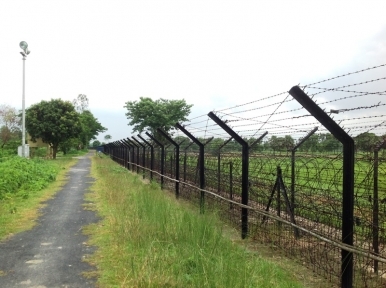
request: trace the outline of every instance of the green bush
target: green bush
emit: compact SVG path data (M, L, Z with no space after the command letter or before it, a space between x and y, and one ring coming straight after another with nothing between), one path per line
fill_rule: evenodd
M31 192L38 191L44 188L51 182L55 180L56 174L55 168L47 161L40 159L28 159L14 156L5 161L0 163L0 199L7 198L7 195L16 194L20 194L23 198L27 198Z

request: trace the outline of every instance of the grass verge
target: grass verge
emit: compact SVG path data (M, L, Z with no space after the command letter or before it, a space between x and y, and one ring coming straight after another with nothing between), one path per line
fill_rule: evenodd
M40 216L40 209L45 206L44 202L53 197L66 182L66 174L69 168L77 162L78 160L69 156L67 157L59 157L55 160L43 160L47 161L47 165L53 166L57 174L56 179L46 187L44 189L30 193L28 198L20 197L16 195L0 200L0 241L5 240L17 233L28 230L33 228L36 223L36 219Z
M296 287L304 286L290 273L278 265L245 248L224 236L223 225L214 214L199 215L182 202L174 199L169 193L160 190L156 183L144 184L139 176L130 173L107 158L92 157L92 176L97 179L87 197L92 202L102 218L101 222L87 226L83 232L91 236L89 244L98 247L97 252L86 260L97 267L98 286L103 287Z

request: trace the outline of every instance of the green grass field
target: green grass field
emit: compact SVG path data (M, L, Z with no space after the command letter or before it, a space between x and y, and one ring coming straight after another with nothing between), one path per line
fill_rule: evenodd
M319 153L309 154L298 151L295 155L294 192L295 215L302 217L340 229L342 220L343 170L343 163L342 154L333 154ZM381 237L386 238L386 162L384 158L379 161L378 184L379 223L373 223L374 198L374 160L372 154L359 152L355 154L354 181L354 196L356 224L363 225L356 231L364 235L369 235L374 225L380 227ZM291 153L284 153L279 154L265 153L251 154L249 158L249 179L251 183L249 197L250 201L255 201L266 207L277 176L277 167L280 166L288 198L291 199L292 193L292 184ZM241 172L242 166L240 153L221 153L220 163L218 167L218 158L208 153L205 157L205 163L206 187L224 193L229 193L231 185L232 187L233 195L241 195ZM195 182L198 187L199 181L197 169L198 165L198 156L190 153L185 156L182 152L180 156L180 179L186 179L190 182ZM172 154L168 153L166 164L166 171L170 173L173 162L170 158ZM274 197L271 207L276 208L276 197ZM284 201L281 205L283 211L286 210ZM230 176L231 162L232 164L232 178ZM182 174L187 170L187 176Z

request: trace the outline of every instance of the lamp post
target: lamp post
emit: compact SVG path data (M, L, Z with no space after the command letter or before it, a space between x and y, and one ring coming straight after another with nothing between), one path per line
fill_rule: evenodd
M25 149L25 61L27 56L30 52L28 49L28 45L25 41L21 41L19 45L19 47L24 51L19 53L24 57L22 58L23 62L23 84L22 103L22 157L24 157L26 156Z

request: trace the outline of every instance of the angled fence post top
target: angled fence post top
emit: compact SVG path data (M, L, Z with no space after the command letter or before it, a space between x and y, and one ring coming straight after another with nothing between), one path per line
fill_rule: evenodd
M214 138L215 137L212 137L208 139L207 140L204 144L204 146L211 142Z
M184 151L185 149L185 151L189 148L194 144L195 144L195 142L191 142L185 147Z
M138 139L136 139L133 135L132 138L137 144L143 148L145 148L145 144L144 146Z
M122 144L124 147L128 147L129 149L130 145L123 139L121 140L120 140Z
M253 146L254 146L262 140L268 133L268 131L265 131L261 136L252 143L249 147L249 149L253 148Z
M200 146L204 146L204 144L202 143L188 131L181 125L178 122L177 124L176 122L175 127L179 129L185 134L195 143Z
M134 141L129 138L126 138L126 142L127 140L129 144L130 143L132 146L137 147L139 146L134 142Z
M150 143L139 134L137 136L147 145L151 147L154 146Z
M174 141L166 132L159 128L157 128L157 131L161 133L166 139L168 139L169 142L172 142L170 143L177 147L179 147L179 144Z
M227 144L234 138L232 137L230 137L230 138L223 143L223 144L218 147L218 150L222 150L220 149L222 148Z
M386 149L386 138L384 139L382 140L384 141L382 141L375 146L374 151L379 151L383 148Z
M318 127L316 127L311 131L292 148L292 151L296 151L303 143L315 133L318 129Z
M317 105L315 105L314 101L298 86L294 86L289 90L289 94L295 98L305 109L309 112L327 129L342 143L349 143L354 145L354 141L335 121L322 109Z
M248 143L241 137L236 133L225 123L212 112L209 112L208 115L211 119L223 129L231 136L240 144L243 146L244 146L248 147Z
M144 133L151 138L154 142L162 148L164 148L164 145L155 138L154 136L147 132Z
M133 146L127 139L123 139L123 141L127 144L129 148L133 148Z

